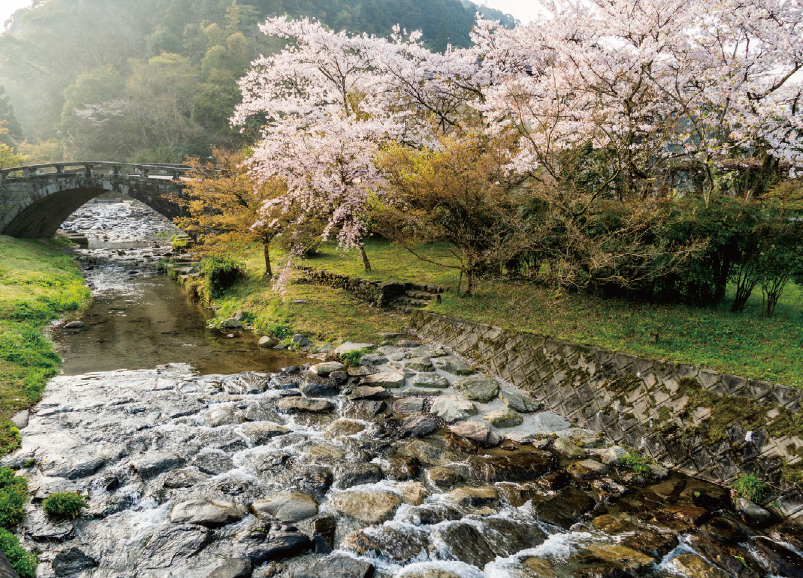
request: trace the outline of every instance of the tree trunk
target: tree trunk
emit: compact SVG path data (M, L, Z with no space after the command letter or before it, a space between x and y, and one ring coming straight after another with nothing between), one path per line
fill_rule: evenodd
M468 296L472 295L474 286L474 272L473 268L468 268L466 271L466 290L464 294Z
M364 244L360 242L359 248L363 263L365 272L371 272L372 268L366 252L364 248Z
M267 277L272 277L272 269L270 259L270 239L263 237L263 249L265 265L265 270L264 275Z

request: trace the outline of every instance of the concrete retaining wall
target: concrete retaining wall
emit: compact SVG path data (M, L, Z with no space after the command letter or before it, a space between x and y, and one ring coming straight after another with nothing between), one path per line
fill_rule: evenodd
M446 346L478 366L544 401L552 409L581 426L603 432L614 440L640 450L662 464L711 481L733 484L741 473L753 473L769 484L772 491L763 505L781 516L803 518L803 419L801 415L801 390L697 367L637 357L597 347L581 345L532 334L518 333L487 325L418 310L412 312L410 328L421 337Z

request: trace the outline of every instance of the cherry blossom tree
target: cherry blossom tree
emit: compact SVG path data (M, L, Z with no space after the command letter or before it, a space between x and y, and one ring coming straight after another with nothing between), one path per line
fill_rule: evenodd
M265 215L278 205L299 208L299 222L311 215L328 214L328 221L323 233L325 239L335 228L341 247L356 247L360 250L366 270L371 268L364 246L366 204L372 192L382 187L382 177L372 161L381 142L399 132L391 115L376 116L368 114L362 107L374 89L376 75L372 70L370 56L380 41L367 35L355 36L327 31L319 23L307 20L289 21L283 18L272 18L260 27L264 33L286 39L289 45L277 55L261 58L253 63L253 69L239 82L244 97L233 118L234 124L244 124L249 117L257 116L265 120L261 143L257 145L251 158L252 173L260 180L279 178L287 184L287 194L282 198L265 202Z

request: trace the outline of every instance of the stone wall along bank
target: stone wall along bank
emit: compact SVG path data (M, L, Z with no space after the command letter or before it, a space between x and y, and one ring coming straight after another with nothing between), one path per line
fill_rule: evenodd
M421 337L450 348L484 370L528 392L580 426L604 433L618 443L625 443L666 466L718 483L733 484L742 473L754 474L770 486L762 505L782 516L803 519L803 426L801 390L759 380L754 380L688 365L676 364L530 334L518 333L491 326L417 310L411 316L410 328Z

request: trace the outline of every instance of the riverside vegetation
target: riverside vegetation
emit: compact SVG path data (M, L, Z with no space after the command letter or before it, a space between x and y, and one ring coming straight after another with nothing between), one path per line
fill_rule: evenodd
M79 270L72 259L63 254L64 243L53 241L20 240L0 235L0 453L5 454L19 447L20 439L19 429L9 420L13 414L29 408L38 402L47 380L59 373L60 359L43 330L51 321L67 313L77 312L87 305L91 297ZM11 532L24 518L23 506L28 498L26 479L7 468L0 468L0 548L22 578L34 578L38 558L20 546L17 537Z

